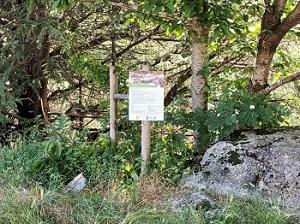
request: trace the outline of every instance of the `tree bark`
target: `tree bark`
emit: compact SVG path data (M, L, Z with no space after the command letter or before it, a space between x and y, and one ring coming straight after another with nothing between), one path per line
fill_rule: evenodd
M207 79L206 74L204 74L205 63L208 58L208 30L194 17L191 24L191 31L193 32L192 39L192 81L190 87L192 99L192 107L193 111L200 109L207 110L208 95L207 86ZM202 137L198 130L194 130L194 139L197 146L201 141Z
M254 73L251 78L250 88L250 92L255 93L259 92L265 89L268 85L269 72L271 68L271 65L277 46L271 43L270 38L269 38L265 36L259 39L257 56L256 60L255 69Z
M207 78L203 72L206 60L208 59L208 31L201 23L196 20L198 19L193 19L191 26L191 31L193 32L192 39L192 81L190 86L192 98L192 107L194 111L197 109L207 109L208 93L207 88Z
M274 55L281 41L289 30L295 26L300 23L300 2L298 2L294 10L289 13L285 19L281 20L287 0L274 0L271 6L270 1L266 1L266 9L262 19L261 26L262 28L258 43L258 49L255 67L255 70L250 80L249 89L251 93L260 93L269 92L264 90L269 87L268 81L269 77L269 73Z

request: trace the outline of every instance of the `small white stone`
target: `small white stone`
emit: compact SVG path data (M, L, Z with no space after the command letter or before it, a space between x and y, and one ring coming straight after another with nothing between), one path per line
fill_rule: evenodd
M86 178L84 177L82 173L81 173L75 177L67 186L67 189L75 193L81 192L86 186L86 182L87 182Z

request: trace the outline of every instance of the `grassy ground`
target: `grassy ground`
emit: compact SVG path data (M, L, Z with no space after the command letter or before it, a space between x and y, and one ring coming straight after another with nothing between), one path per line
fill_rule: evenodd
M122 141L116 146L111 146L108 136L103 136L93 144L87 144L84 140L86 135L79 136L82 141L76 141L71 137L75 134L69 131L69 126L63 122L56 127L47 127L44 131L45 136L38 131L24 137L20 136L20 140L13 145L0 147L0 224L40 224L44 223L57 224L156 224L164 223L173 224L299 224L299 222L278 208L274 209L270 205L253 201L222 200L216 213L208 215L207 211L190 208L174 213L168 206L169 200L185 191L175 185L187 168L187 162L191 160L192 153L182 145L164 141L170 137L163 137L160 142L156 142L156 150L153 154L153 166L151 172L158 174L141 180L138 177L140 161L138 159L140 152L135 149L139 148L129 139L136 139L132 137ZM63 187L79 172L83 172L89 181L88 187L79 194L67 193ZM167 143L169 148L165 148Z
M173 213L167 206L167 202L171 196L182 193L182 189L171 187L165 184L158 177L150 177L136 184L130 190L122 191L116 182L112 182L109 187L100 185L86 190L79 194L68 193L61 190L46 190L38 186L29 189L25 189L13 187L2 187L0 191L0 224L40 224L44 223L63 224L83 223L90 224L94 223L131 224L143 224L147 223L152 224L164 223L169 224L193 224L193 223L206 224L298 224L297 220L278 209L271 208L266 204L256 202L234 201L230 200L223 203L223 209L219 212L209 218L205 215L205 211L197 211L191 208L187 208L179 212Z

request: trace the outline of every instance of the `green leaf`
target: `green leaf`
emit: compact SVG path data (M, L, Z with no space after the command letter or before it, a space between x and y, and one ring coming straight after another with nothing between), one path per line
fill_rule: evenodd
M169 13L170 14L174 14L176 9L175 8L175 1L173 0L168 0L167 5L167 10Z
M141 29L144 30L146 29L146 25L144 21L142 19L138 19L138 22Z

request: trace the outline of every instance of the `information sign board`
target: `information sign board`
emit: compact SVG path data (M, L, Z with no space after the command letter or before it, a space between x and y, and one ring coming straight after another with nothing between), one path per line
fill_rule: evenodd
M140 120L149 121L164 121L164 75L162 72L144 71L129 72L129 120L140 121Z

